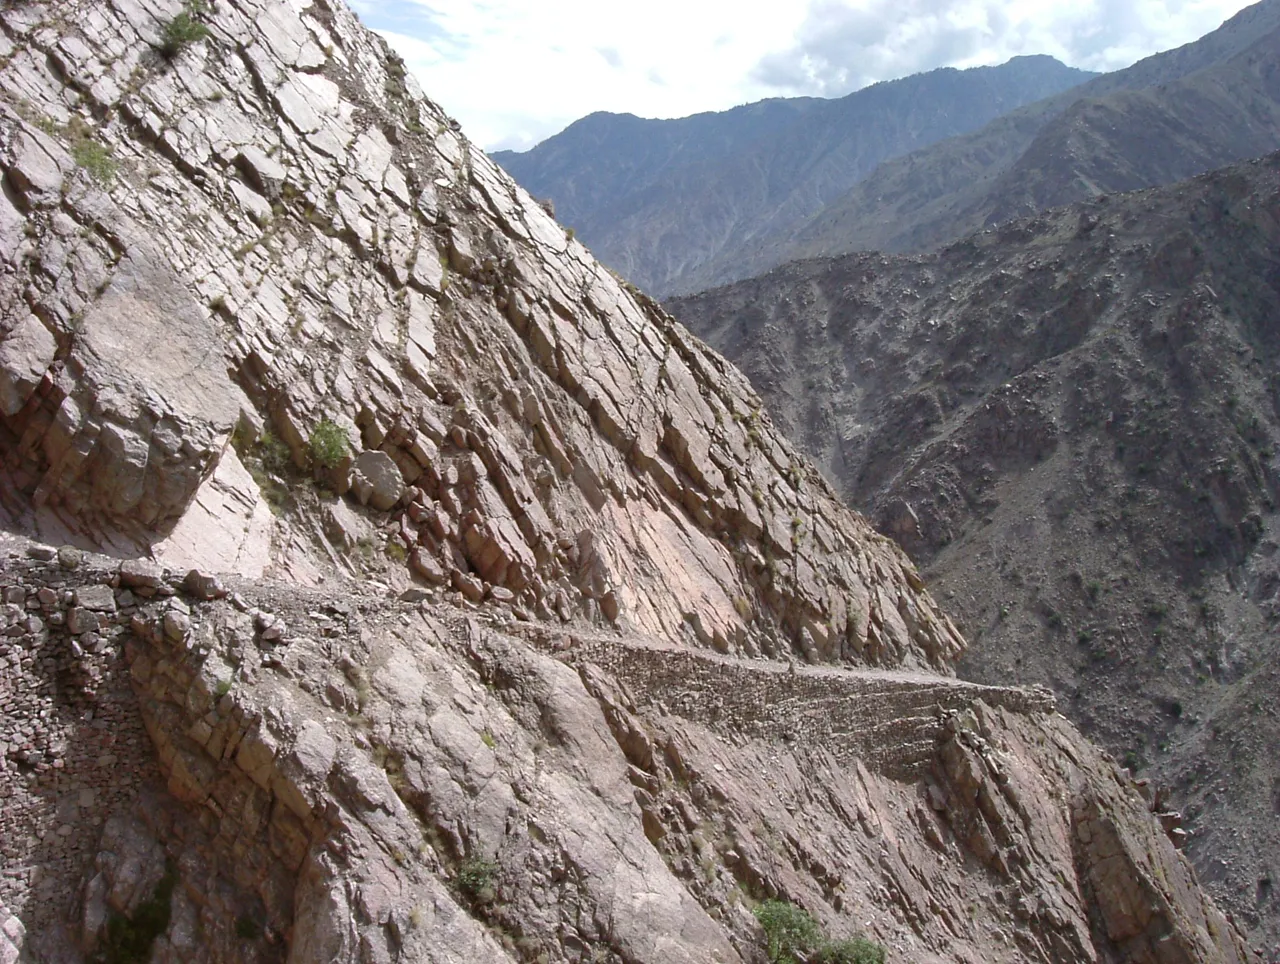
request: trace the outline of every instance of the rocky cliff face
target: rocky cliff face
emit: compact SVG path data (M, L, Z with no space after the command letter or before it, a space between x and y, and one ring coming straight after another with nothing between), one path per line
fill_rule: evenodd
M917 259L867 255L802 263L676 305L677 314L747 370L785 427L806 444L846 495L910 550L973 642L961 674L989 682L1017 678L1050 686L1064 698L1067 713L1122 759L1175 790L1174 802L1187 815L1191 854L1217 895L1271 942L1277 937L1280 909L1271 883L1278 869L1275 682L1277 601L1275 452L1280 433L1275 382L1280 158L1275 155L1173 187L1098 201L1014 223Z
M744 378L645 298L617 280L467 141L348 9L323 2L89 3L71 1L0 8L0 257L0 423L2 546L0 959L207 961L757 961L764 941L748 907L773 896L803 904L835 937L862 930L903 960L1247 961L1250 952L1204 894L1138 785L1055 715L1047 695L960 683L948 674L965 645L902 552L847 509L772 427Z

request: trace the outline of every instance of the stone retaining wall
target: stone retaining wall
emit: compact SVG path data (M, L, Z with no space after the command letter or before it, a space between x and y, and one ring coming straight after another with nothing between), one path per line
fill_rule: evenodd
M822 747L846 765L856 761L891 777L914 780L935 754L945 712L968 708L978 701L1021 714L1056 711L1054 696L1047 690L981 686L952 678L863 670L843 670L763 660L742 660L697 650L611 638L584 639L560 637L558 642L542 641L563 652L562 658L575 665L593 664L626 685L638 706L663 711L730 732L797 745Z
M123 638L140 597L126 591L116 593L103 584L112 573L83 563L79 553L71 549L46 562L32 559L0 559L0 775L0 900L36 934L66 920L92 862L106 814L126 808L146 782L159 778L123 658Z

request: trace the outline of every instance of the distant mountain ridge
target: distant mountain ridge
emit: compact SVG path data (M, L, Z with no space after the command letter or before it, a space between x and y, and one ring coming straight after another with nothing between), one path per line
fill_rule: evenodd
M645 289L661 294L688 289L686 278L699 277L706 263L728 257L754 239L771 236L810 217L885 160L977 128L1015 108L1078 85L1096 75L1070 68L1047 56L1018 57L1003 65L959 70L947 68L875 85L834 101L810 98L768 100L727 111L673 120L644 120L628 115L592 114L526 153L498 152L492 156L533 194L554 200L560 221L572 227L597 256Z
M1269 948L1280 942L1280 895L1268 882L1280 875L1280 718L1274 708L1280 670L1280 186L1280 152L1171 186L1098 198L1008 223L922 255L862 253L792 262L761 276L667 303L678 318L744 370L787 436L804 446L845 498L908 549L973 644L959 670L970 679L1044 683L1059 695L1066 715L1155 785L1168 785L1192 835L1187 849L1213 893Z
M1206 37L1012 112L979 130L888 161L805 223L727 252L684 280L682 290L693 291L758 274L794 259L869 250L901 252L926 250L1002 221L1106 193L1161 185L1280 148L1280 0L1265 0L1245 9Z

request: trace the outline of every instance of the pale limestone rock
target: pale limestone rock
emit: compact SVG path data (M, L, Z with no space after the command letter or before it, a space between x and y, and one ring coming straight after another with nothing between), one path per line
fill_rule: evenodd
M9 262L14 261L24 246L24 231L26 220L13 206L5 194L0 193L0 259Z
M0 902L0 964L17 964L22 958L22 952L26 936L26 929L16 915L10 914L4 905Z
M393 459L382 451L366 451L357 456L352 466L351 479L352 491L361 504L370 506L379 511L388 511L398 503L404 491L404 483L400 470Z
M285 167L254 145L247 145L240 150L237 159L237 163L248 178L255 190L269 198L274 198L279 196L287 175Z
M13 162L9 170L9 174L18 190L25 195L31 195L30 200L39 201L41 195L53 195L61 189L65 170L70 167L70 159L64 151L46 135L29 130L21 132L15 146Z
M164 579L165 572L163 567L154 563L144 560L124 560L118 570L122 587L134 589L138 588L155 589L161 585Z
M228 381L221 355L222 344L204 309L195 302L184 285L156 258L134 256L121 263L109 289L85 316L76 350L77 359L88 368L96 365L104 381L133 382L139 389L157 396L172 413L186 422L206 424L225 433L234 425L242 408L251 407L240 391ZM139 352L138 345L147 345L147 350Z
M229 446L219 461L215 473L197 490L195 498L176 526L153 549L155 559L176 570L201 568L216 572L233 573L252 578L260 578L271 562L271 544L273 518L254 481L233 450Z
M346 550L351 550L359 544L371 541L373 537L373 528L345 502L340 499L324 506L325 531L333 542Z
M17 319L16 325L0 338L0 415L11 416L17 414L27 402L44 377L56 354L57 346L52 334L33 315L25 314Z
M74 594L75 605L91 611L110 613L114 613L117 607L114 593L109 586L101 585L89 585L76 590Z
M337 752L337 744L322 725L318 721L309 720L304 723L288 756L281 764L295 781L311 784L324 784Z

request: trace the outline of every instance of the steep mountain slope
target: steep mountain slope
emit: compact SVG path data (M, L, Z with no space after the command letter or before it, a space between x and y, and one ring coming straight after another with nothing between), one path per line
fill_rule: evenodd
M975 128L1018 106L1075 85L1093 76L1046 57L1021 57L1000 66L961 71L945 69L877 85L836 100L779 100L672 121L642 120L630 116L592 115L524 154L505 152L494 156L529 191L554 200L560 220L572 226L600 258L645 289L657 292L688 291L703 265L757 237L772 234L811 215L888 158Z
M950 670L965 644L899 548L845 507L774 429L743 377L644 296L619 282L461 134L345 6L323 0L229 0L188 6L62 0L0 5L0 519L0 941L0 960L204 962L460 962L762 963L767 938L750 909L771 898L802 905L833 939L864 933L898 962L1257 962L1238 932L1199 887L1164 802L1076 733L1045 692L959 682Z
M796 230L759 241L720 260L696 279L708 285L759 273L790 260L862 250L906 251L927 249L1004 220L1102 194L1164 184L1236 161L1270 152L1280 146L1276 120L1280 115L1280 2L1264 0L1233 17L1217 31L1192 44L1151 58L1000 118L983 129L888 162Z
M554 200L558 216L588 237L601 232L630 208L632 196L653 190L675 169L688 166L723 164L755 148L759 141L776 139L798 121L823 107L824 101L814 98L778 98L721 111L668 120L644 119L633 115L600 112L584 117L527 152L499 151L490 156L535 196Z
M1061 695L1068 715L1130 764L1173 788L1173 802L1190 817L1190 853L1217 896L1274 945L1280 934L1280 903L1277 899L1280 719L1276 708L1280 515L1276 513L1280 404L1275 375L1280 358L1280 154L1171 187L1096 201L1002 226L923 257L860 255L804 262L672 305L679 317L744 368L793 438L801 440L847 497L907 546L974 642L961 671L974 680L1044 682Z

